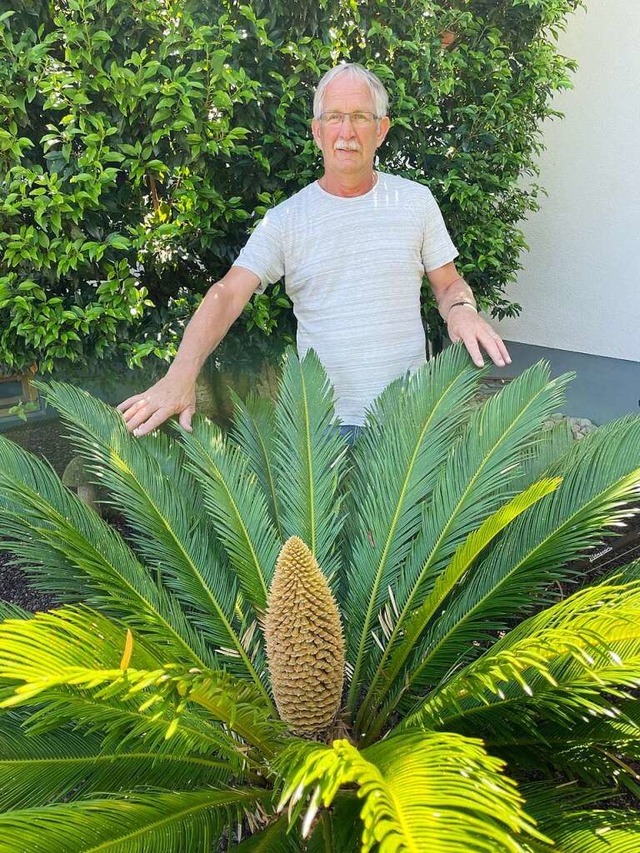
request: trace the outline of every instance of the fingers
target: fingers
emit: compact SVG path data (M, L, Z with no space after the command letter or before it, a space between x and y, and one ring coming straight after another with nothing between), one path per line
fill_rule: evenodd
M153 388L141 394L134 395L118 405L117 409L122 415L128 430L137 437L145 435L157 428L174 414L179 414L179 423L187 432L192 430L191 421L195 411L195 403L180 399L167 399L166 395L159 392Z
M127 425L134 436L139 437L144 436L158 427L168 419L172 413L165 408L161 408L149 415L145 415L145 419L141 420L138 425L137 419L130 421ZM131 425L135 422L134 426Z
M450 336L452 340L461 340L464 344L476 366L481 367L485 365L481 349L485 351L496 366L503 367L511 363L511 359L507 349L501 338L486 321L476 315L457 322L455 331Z
M195 410L190 407L180 413L178 422L180 426L189 432L193 431L191 422Z
M140 394L131 396L122 402L116 407L118 411L124 413L126 409L140 400L144 396Z
M504 343L498 334L488 326L488 332L480 338L480 342L488 355L496 365L502 367L511 363L511 359Z

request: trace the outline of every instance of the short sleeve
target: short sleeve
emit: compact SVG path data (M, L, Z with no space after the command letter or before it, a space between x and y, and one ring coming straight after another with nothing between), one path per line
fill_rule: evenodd
M430 272L454 260L457 256L458 252L450 236L438 205L432 194L429 191L425 212L425 219L422 249L422 259L425 271Z
M242 267L251 271L260 278L260 284L256 290L260 294L268 285L281 279L285 274L284 253L281 226L276 212L273 210L268 212L256 227L238 256L233 265Z

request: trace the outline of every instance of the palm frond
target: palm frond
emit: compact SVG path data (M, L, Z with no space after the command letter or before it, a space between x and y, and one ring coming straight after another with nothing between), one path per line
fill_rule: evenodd
M574 443L574 439L569 423L565 420L561 420L553 426L542 428L533 442L524 450L520 464L521 473L515 478L514 485L517 489L525 489L534 482L548 476L550 471L555 464L569 453Z
M306 853L361 853L361 841L364 827L360 818L360 802L354 790L340 790L334 799L330 810L321 810L312 829L312 833L307 841Z
M215 665L215 658L199 632L190 625L170 594L154 582L119 534L64 486L49 465L0 436L0 525L5 539L2 546L17 556L27 572L34 577L39 588L55 593L59 599L75 602L80 601L127 619L130 626L149 637L155 636L165 648L165 658L192 662L196 665Z
M495 643L493 647L450 678L400 723L399 729L415 726L458 728L459 721L463 730L498 732L503 741L508 739L510 731L519 734L539 729L541 720L551 720L558 726L569 729L586 718L613 718L619 713L615 706L616 697L627 698L627 688L640 685L640 581L626 585L586 589L526 620Z
M0 835L5 853L22 853L26 850L37 850L43 853L90 853L97 851L120 853L125 850L131 853L173 853L177 850L188 850L194 853L209 853L225 827L241 819L243 811L265 800L265 789L229 789L221 791L195 788L189 791L171 793L157 792L131 795L125 799L96 799L52 805L41 809L15 810L0 814Z
M300 853L301 848L298 840L290 829L289 823L285 816L279 818L272 822L265 828L255 832L251 836L229 849L234 853Z
M562 398L567 376L549 382L548 367L538 364L529 369L487 402L471 417L464 439L453 447L440 471L432 499L425 508L422 525L403 569L403 584L396 597L398 614L382 655L378 655L367 693L359 712L356 725L360 732L367 718L385 702L386 695L401 672L427 622L416 620L414 613L431 590L438 575L446 566L459 546L481 522L513 496L512 483L518 472L518 463L524 450ZM413 619L411 639L405 637L408 619Z
M122 656L125 639L123 628L96 613L67 609L39 614L31 620L11 620L0 624L0 677L19 683L12 696L2 702L0 708L32 704L43 693L62 687L80 690L97 701L103 698L137 699L141 710L153 708L154 714L167 713L170 721L166 737L178 728L186 702L190 701L206 709L211 719L219 721L267 754L284 726L271 717L271 705L252 682L239 680L224 672L188 669L173 664L162 666L144 644L134 642L131 661L124 667Z
M69 426L72 436L83 454L110 492L134 533L136 545L160 580L171 589L203 633L209 633L212 644L233 650L235 659L232 665L237 671L242 665L258 685L260 679L243 645L242 638L231 622L237 594L237 584L214 537L210 535L196 482L187 471L179 452L163 434L152 435L139 442L129 434L120 415L110 407L73 386L51 382L46 388L47 399L60 413Z
M127 673L123 659L127 641L126 626L115 624L95 612L67 608L39 614L29 620L6 621L0 625L0 704L9 707L22 704L30 711L21 718L30 736L54 736L59 727L74 728L99 737L105 750L138 750L143 742L145 751L164 753L170 747L171 754L184 758L194 754L223 756L229 768L239 775L245 763L245 757L237 742L229 733L193 708L180 708L180 714L171 706L160 708L155 697L126 696ZM130 664L160 668L155 648L145 639L134 635ZM121 695L110 694L99 685L122 682Z
M237 572L244 598L251 603L258 615L265 611L268 588L281 544L269 514L266 498L259 488L247 460L237 446L225 438L220 428L209 422L197 418L192 432L182 435L182 443L191 462L190 469L202 487L205 506L214 521L217 534L226 550L232 567Z
M597 853L637 853L640 843L640 816L636 810L604 809L571 812L560 810L556 807L540 817L540 828L554 840L553 846L537 845L531 848L533 853Z
M351 544L345 610L350 616L346 626L348 659L352 668L348 705L353 709L365 678L372 644L371 632L391 586L397 586L398 568L407 555L421 522L423 503L434 487L436 473L448 452L463 411L477 385L477 373L460 347L450 347L436 365L429 363L405 381L396 382L386 390L375 405L366 430L354 450L353 484L349 508L358 523L350 525L346 535Z
M293 747L282 759L280 771L287 777L279 808L288 806L292 817L303 812L307 795L313 792L303 822L303 835L320 807L329 807L341 785L356 784L363 803L361 813L364 830L361 850L366 853L381 844L381 849L421 851L428 850L432 853L498 853L504 851L524 853L527 837L545 840L535 829L533 821L524 813L523 800L512 781L503 774L504 764L485 752L480 741L451 734L428 733L393 737L360 752L345 740L337 740L330 746Z
M280 519L285 537L298 536L308 545L326 576L332 577L340 566L337 539L343 523L343 517L339 486L346 468L346 445L335 427L333 392L321 363L312 350L299 362L294 352L289 350L285 357L282 381L276 407L276 434L274 458Z
M430 625L423 639L416 647L407 670L408 676L404 691L415 698L440 681L450 669L482 651L483 643L497 631L505 628L508 620L537 604L542 606L554 580L565 580L573 575L570 565L599 540L606 528L620 523L631 514L630 505L637 501L640 473L636 454L640 441L640 420L629 418L601 427L573 447L567 459L553 467L548 474L562 477L562 483L553 495L535 505L506 529L505 533L476 568L449 603L447 610Z
M231 395L234 406L234 422L231 434L233 439L245 455L248 461L250 469L256 476L266 498L280 541L284 542L285 537L280 516L280 502L277 491L274 453L275 437L275 408L271 400L249 394L245 402L232 392Z
M404 641L409 645L414 645L423 628L438 610L446 608L446 599L455 587L470 569L478 556L505 527L535 503L549 494L557 488L561 481L557 478L540 481L519 494L486 519L478 530L473 533L457 549L450 563L439 576L432 591L423 603L407 621ZM366 743L377 737L387 721L389 708L383 705L382 709L374 719L366 720Z
M14 714L0 717L0 811L30 807L38 808L52 802L81 798L93 793L128 791L150 786L169 790L208 785L218 787L229 780L231 768L228 762L200 755L186 756L146 749L141 746L133 750L103 750L100 737L77 732L70 728L38 736L26 736L22 722Z
M13 619L27 619L32 616L31 612L13 603L0 600L0 622L10 618Z

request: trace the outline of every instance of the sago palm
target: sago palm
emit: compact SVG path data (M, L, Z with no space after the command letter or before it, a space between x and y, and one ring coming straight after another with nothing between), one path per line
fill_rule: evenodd
M561 400L566 378L550 381L546 366L537 364L480 407L473 401L481 374L457 345L407 379L393 383L376 402L363 435L350 451L333 426L333 395L317 358L286 357L278 401L236 401L235 428L228 434L201 418L190 433L131 438L117 412L75 388L53 382L46 391L104 496L119 515L118 531L66 489L49 466L5 439L0 442L1 530L5 545L41 588L55 592L62 606L33 616L6 605L0 630L0 850L9 852L141 851L350 851L624 853L639 849L640 817L611 797L637 792L636 762L640 757L640 566L631 565L567 596L576 560L632 513L640 482L640 418L627 417L574 444L544 425Z

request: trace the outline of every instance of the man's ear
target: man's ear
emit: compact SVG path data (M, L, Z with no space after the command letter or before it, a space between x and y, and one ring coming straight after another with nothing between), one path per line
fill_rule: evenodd
M377 148L383 143L390 128L390 120L389 116L385 116L380 119L378 124L377 139Z
M320 150L319 131L319 124L318 120L314 118L311 123L312 135L316 145Z

